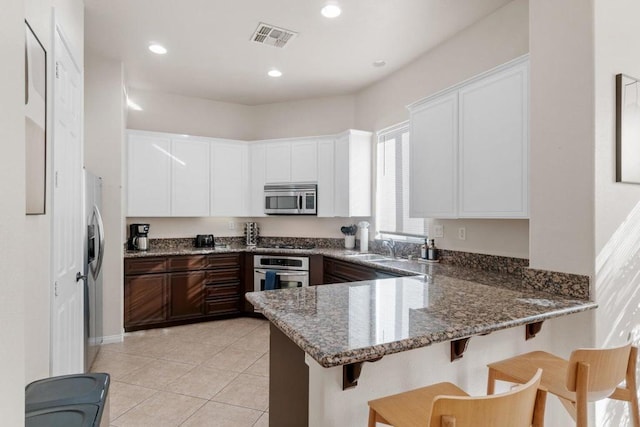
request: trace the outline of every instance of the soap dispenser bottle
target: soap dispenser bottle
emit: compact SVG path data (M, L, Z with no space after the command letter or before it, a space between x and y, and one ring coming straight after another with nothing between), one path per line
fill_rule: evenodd
M427 239L425 239L425 241L421 246L421 258L423 259L427 259Z
M433 261L437 261L438 259L438 250L435 245L435 240L431 239L428 246L427 251L427 259Z

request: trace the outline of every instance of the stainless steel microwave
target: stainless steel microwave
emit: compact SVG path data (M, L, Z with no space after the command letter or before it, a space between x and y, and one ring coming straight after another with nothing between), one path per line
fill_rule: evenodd
M264 198L265 214L270 215L317 215L317 184L284 184L280 185L265 185L264 190Z

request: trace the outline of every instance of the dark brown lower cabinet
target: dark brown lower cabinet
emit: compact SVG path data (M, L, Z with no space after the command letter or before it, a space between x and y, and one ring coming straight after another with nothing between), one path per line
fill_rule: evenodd
M131 258L125 259L124 298L124 325L126 331L165 326L211 319L222 316L228 316L241 313L243 291L241 285L243 266L242 254L218 254L211 255Z
M403 275L380 270L362 265L352 263L331 258L325 257L323 260L323 280L324 284L371 280L396 277L400 277Z
M124 286L124 319L125 327L141 326L153 324L164 321L167 316L166 310L167 292L167 281L166 274L147 274L143 275L125 277Z
M205 273L201 271L196 272L186 272L172 273L168 274L169 280L169 319L173 320L203 315L204 290L205 282Z

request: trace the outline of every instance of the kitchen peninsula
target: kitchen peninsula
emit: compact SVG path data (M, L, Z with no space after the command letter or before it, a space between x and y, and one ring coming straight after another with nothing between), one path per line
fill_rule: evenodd
M486 378L486 364L504 357L547 346L554 328L563 329L572 327L566 321L568 315L595 309L596 304L587 300L543 292L522 287L522 280L512 275L440 265L419 265L422 275L293 289L248 293L246 298L271 321L270 368L270 425L279 427L292 426L328 427L367 425L367 400L440 381L452 381L475 394L482 394ZM398 268L409 269L417 263L398 262Z

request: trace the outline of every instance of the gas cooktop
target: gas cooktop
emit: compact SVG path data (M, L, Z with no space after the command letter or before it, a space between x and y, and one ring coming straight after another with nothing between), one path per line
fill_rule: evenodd
M258 246L261 248L268 249L305 249L307 250L316 248L314 244L280 244L276 243L274 244L266 244Z

